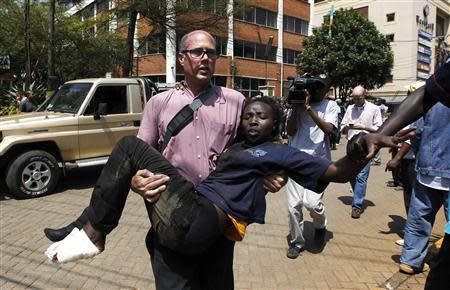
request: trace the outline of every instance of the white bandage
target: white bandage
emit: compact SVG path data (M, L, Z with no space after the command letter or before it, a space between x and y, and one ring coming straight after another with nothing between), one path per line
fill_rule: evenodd
M58 263L65 263L82 259L90 258L102 252L94 245L86 234L83 229L81 230L75 228L68 236L61 241L51 244L45 252L45 254L51 262Z

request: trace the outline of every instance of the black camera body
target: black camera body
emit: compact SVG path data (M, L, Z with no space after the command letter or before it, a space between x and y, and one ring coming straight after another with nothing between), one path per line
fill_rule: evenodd
M307 72L306 74L296 77L288 77L288 80L292 81L287 98L287 102L290 104L303 104L307 96L307 92L311 96L315 95L318 90L323 90L328 88L328 84L326 80L322 78L313 76Z

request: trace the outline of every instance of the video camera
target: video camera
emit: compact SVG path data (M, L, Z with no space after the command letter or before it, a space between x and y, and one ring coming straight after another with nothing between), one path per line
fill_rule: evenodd
M309 73L305 73L304 75L296 77L289 76L288 80L292 81L287 98L287 102L290 104L300 104L304 103L308 92L311 97L316 94L318 90L323 90L324 95L329 86L328 81L324 78L313 76Z

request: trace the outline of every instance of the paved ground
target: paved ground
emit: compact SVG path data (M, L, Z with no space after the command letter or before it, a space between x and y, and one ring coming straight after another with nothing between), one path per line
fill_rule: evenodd
M331 184L327 190L325 200L329 222L325 247L318 247L312 242L313 232L308 214L306 214L306 236L308 240L306 250L297 260L286 259L287 216L284 190L275 194L269 194L266 225L252 225L243 242L237 244L235 251L235 289L423 289L426 274L411 276L398 273L398 261L401 248L394 244L405 223L405 215L401 191L385 186L391 174L384 172L384 165L387 160L387 152L383 152L383 166L372 167L369 182L365 212L359 220L350 219L350 208L351 198L348 184ZM132 194L127 203L120 225L108 238L105 252L94 259L61 265L53 265L46 262L43 253L50 243L44 236L42 230L46 226L59 227L74 219L88 203L92 186L98 174L98 169L69 174L58 194L30 200L17 200L6 198L0 200L0 289L153 289L153 278L148 256L143 242L149 224L142 201L137 195ZM444 216L441 210L434 229L432 241L443 234ZM336 158L344 153L342 144L333 154Z

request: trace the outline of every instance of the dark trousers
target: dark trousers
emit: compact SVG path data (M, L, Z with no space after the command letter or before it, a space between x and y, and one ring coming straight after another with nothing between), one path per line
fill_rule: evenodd
M159 152L136 137L125 137L116 145L95 186L89 206L77 220L75 224L84 224L89 220L94 228L107 234L117 226L130 189L130 180L137 170L145 168L153 172L168 175L170 179L165 190L156 203L145 202L152 226L146 239L147 248L150 254L156 289L234 289L233 262L234 242L226 239L222 234L223 229L219 225L216 209L212 203L194 190L192 184L184 179L177 171Z
M146 239L147 248L151 256L152 269L154 274L156 289L173 290L229 290L234 289L233 262L234 246L235 242L227 239L222 235L204 252L194 256L182 255L163 246L159 243L153 228L148 233Z
M125 137L119 141L109 158L95 186L87 212L88 218L94 228L106 234L110 233L118 224L130 189L130 181L138 169L147 169L152 172L168 175L170 179L165 190L156 202L150 204L147 200L146 205L150 220L155 229L158 242L166 247L184 254L193 255L203 252L222 234L216 209L210 201L195 191L193 184L184 179L172 165L155 149L136 137Z
M449 289L450 281L449 274L450 276L450 234L446 233L441 248L434 264L432 264L431 269L426 281L425 288L427 290L440 290Z
M400 163L401 177L401 181L403 189L405 210L408 215L410 201L412 192L412 188L416 178L416 173L414 168L415 166L415 159L402 159Z

